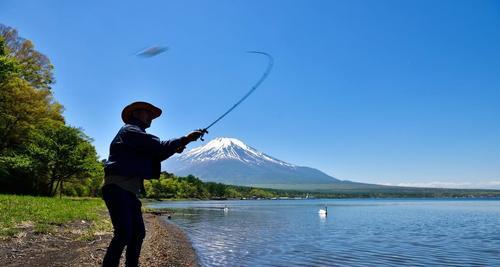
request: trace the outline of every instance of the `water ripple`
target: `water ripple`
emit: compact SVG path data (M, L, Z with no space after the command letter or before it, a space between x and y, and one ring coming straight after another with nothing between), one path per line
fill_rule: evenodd
M199 256L202 266L381 266L500 266L500 201L471 201L365 200L305 200L303 201L237 201L215 202L185 202L167 203L163 206L178 208L172 221L186 230ZM329 216L323 218L319 217L316 211L326 203L329 207ZM229 205L229 212L224 213L220 208Z

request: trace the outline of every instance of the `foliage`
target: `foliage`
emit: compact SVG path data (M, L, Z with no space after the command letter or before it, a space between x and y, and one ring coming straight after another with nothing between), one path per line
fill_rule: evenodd
M63 122L65 121L62 115L63 106L53 100L52 92L50 87L53 82L52 73L53 68L48 59L43 55L35 50L33 44L29 41L19 37L16 30L0 24L0 129L0 153L4 154L10 152L18 146L27 141L27 137L30 130L53 120Z
M8 50L5 41L4 37L0 35L0 81L4 81L8 79L10 75L13 75L18 74L19 68L19 67L16 61L9 57L8 56Z
M56 123L53 125L47 125L38 129L37 131L33 131L32 140L27 149L27 154L33 159L32 164L36 170L41 170L41 173L36 173L37 178L42 180L39 184L46 187L44 189L47 195L54 195L58 188L62 191L64 182L68 181L82 183L86 180L93 174L99 174L99 171L102 167L98 160L96 152L88 137L79 129Z
M36 51L32 42L18 36L17 30L7 26L0 24L0 36L2 36L2 40L0 43L2 46L0 55L4 55L12 59L16 59L17 64L19 65L18 69L18 73L22 79L28 82L33 87L38 90L50 90L50 86L54 82L53 73L53 66L48 58L40 52Z
M36 50L32 42L23 38L19 37L15 29L0 24L0 192L45 195L53 195L57 192L75 195L97 195L99 186L102 181L102 166L98 159L90 138L85 135L82 130L66 125L62 114L63 106L54 100L51 87L54 81L53 74L53 67L48 58ZM64 188L65 183L68 187Z
M258 198L271 198L275 196L274 194L265 190L258 188L253 188L249 193L249 194Z
M209 182L204 182L197 178L191 175L184 177L178 177L169 173L163 172L160 176L160 180L149 180L145 182L146 193L146 197L158 199L263 199L286 198L391 198L500 198L500 190L453 189L425 188L385 187L366 189L349 189L341 188L335 189L331 188L326 191L308 190L290 190L248 187L244 186L227 185L219 183Z
M260 198L272 198L277 196L277 194L270 190L221 184L222 183L204 182L194 176L190 175L186 177L178 177L169 173L163 172L158 180L149 180L145 181L146 197L151 198L193 199L221 199Z

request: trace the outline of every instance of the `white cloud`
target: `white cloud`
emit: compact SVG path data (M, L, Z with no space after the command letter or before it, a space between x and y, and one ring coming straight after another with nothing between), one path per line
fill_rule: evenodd
M495 180L491 181L467 182L444 182L440 181L420 182L413 182L391 183L379 183L385 185L400 186L411 187L421 187L444 188L449 188L472 189L500 189L500 180Z

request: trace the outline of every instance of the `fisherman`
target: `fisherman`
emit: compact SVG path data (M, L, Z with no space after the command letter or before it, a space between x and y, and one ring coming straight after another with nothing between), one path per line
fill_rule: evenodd
M105 164L105 177L102 189L102 195L108 209L114 229L114 235L110 243L103 261L103 267L119 266L120 258L125 246L127 246L126 253L126 267L138 266L142 242L145 236L145 229L141 209L141 203L138 198L144 191L143 179L158 179L160 175L161 162L176 153L182 153L188 143L195 141L202 136L203 131L193 131L185 136L167 141L162 141L156 136L146 133L145 129L150 127L152 120L160 116L163 111L147 102L134 102L123 109L121 116L125 124L119 131L111 143L109 157Z

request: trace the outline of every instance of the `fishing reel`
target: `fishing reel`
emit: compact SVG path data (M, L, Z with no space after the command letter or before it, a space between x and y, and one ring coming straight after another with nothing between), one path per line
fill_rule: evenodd
M205 134L208 134L208 130L206 128L204 129L198 129L198 131L200 131L202 133L200 137L200 140L203 141L205 140L203 138Z

